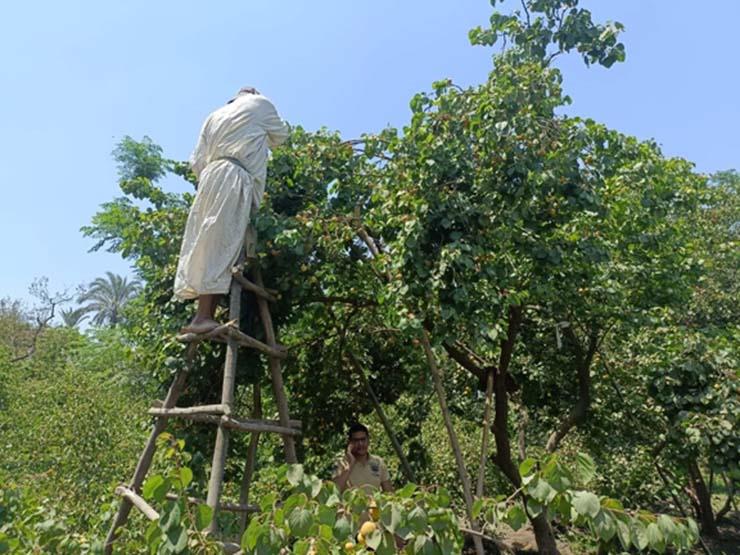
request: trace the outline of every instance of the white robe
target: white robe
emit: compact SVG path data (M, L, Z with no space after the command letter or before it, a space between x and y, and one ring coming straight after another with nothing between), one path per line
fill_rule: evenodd
M232 102L211 113L203 125L197 145L191 157L191 165L199 183L195 199L189 214L183 238L174 287L175 295L182 299L191 299L202 295L227 293L231 282L231 270L243 246L252 207L259 208L264 192L269 150L284 142L289 132L287 124L281 119L272 103L264 96L257 94L241 94Z

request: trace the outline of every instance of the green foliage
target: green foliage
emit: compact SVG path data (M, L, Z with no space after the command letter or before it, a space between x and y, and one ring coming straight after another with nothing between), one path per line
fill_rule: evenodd
M489 526L495 527L498 522L503 522L517 530L528 520L543 513L565 525L572 525L586 529L600 545L599 552L619 553L630 550L664 553L668 547L679 553L688 553L699 539L698 525L691 519L679 519L662 514L658 515L642 510L632 511L625 509L620 501L577 488L590 483L595 474L595 464L587 454L579 454L572 470L555 454L538 461L530 458L522 462L519 469L523 486L510 498L478 499L474 507L474 517L483 516ZM521 501L513 501L517 494Z
M0 553L54 553L99 554L103 552L101 542L94 540L76 530L69 521L59 514L52 501L30 497L17 490L0 488Z
M515 10L509 15L495 10L490 19L490 27L486 29L478 27L470 31L469 39L473 45L493 46L500 38L504 43L506 49L500 58L517 62L532 61L548 64L558 55L575 50L580 54L587 65L597 63L608 68L616 62L622 62L625 58L625 49L623 44L618 41L618 37L624 26L618 22L594 23L589 10L578 7L578 0L522 0L522 10ZM490 3L494 6L502 0L494 0Z
M191 504L188 500L188 494L193 478L193 471L186 465L191 457L184 449L185 443L166 433L157 438L158 448L162 453L159 460L163 463L161 472L150 474L142 488L143 497L160 508L159 519L150 523L145 534L148 550L150 554L167 555L192 553L213 554L222 552L220 546L207 536L205 532L213 517L212 509L203 503Z
M35 355L22 363L12 364L0 354L0 433L4 453L0 460L0 482L4 488L22 490L23 498L53 505L72 531L79 532L92 529L99 524L99 508L111 495L111 484L127 474L145 437L147 423L144 416L151 390L142 389L132 365L130 351L114 336L98 340L88 338L69 328L50 328L40 335Z
M253 517L242 538L242 549L251 554L284 552L301 554L378 553L396 553L397 549L407 553L458 553L463 545L456 516L450 508L450 496L445 490L427 491L410 484L393 494L353 489L340 493L332 482L323 482L316 477L304 473L302 465L295 465L281 469L277 491L265 495L260 501L261 513Z

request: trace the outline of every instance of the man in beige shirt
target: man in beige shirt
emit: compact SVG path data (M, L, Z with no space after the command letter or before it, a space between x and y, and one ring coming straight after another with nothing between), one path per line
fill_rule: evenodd
M361 424L357 423L350 426L348 434L348 445L343 459L338 463L334 473L333 480L341 491L350 488L360 487L381 489L388 492L393 490L386 465L382 459L369 453L369 433L368 428Z

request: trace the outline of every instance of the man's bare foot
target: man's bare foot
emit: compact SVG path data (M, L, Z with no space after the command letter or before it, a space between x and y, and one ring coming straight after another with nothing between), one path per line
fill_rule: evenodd
M191 323L181 329L181 333L193 333L200 334L207 333L211 331L220 325L219 323L211 319L194 319Z

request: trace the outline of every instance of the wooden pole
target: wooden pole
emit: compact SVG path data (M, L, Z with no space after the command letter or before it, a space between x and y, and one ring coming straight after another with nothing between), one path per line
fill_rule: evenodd
M150 408L148 412L149 414L161 417L174 417L199 414L206 414L217 415L225 414L228 409L225 405L220 404L216 405L204 405L189 407L178 407L166 409L165 408L157 407Z
M158 436L165 430L167 423L167 418L157 418L147 442L138 462L128 489L135 492L139 492L152 461ZM195 352L195 345L190 345L186 353L186 367L177 373L162 404L164 408L173 408L184 388L188 371L191 367ZM112 554L113 545L118 535L120 527L125 523L132 507L130 499L123 497L119 509L108 533L104 548L106 555Z
M473 529L477 531L477 525L472 515L472 510L473 502L469 477L464 462L456 433L453 427L446 401L446 397L442 381L442 377L437 365L428 337L427 331L423 328L421 340L433 378L435 388L451 446L455 457L459 476L462 482L467 514ZM479 536L474 535L473 539L477 555L484 555L482 540Z
M492 409L493 386L494 374L494 369L488 368L486 383L486 391L484 413L481 446L481 453L476 490L476 497L483 497L486 462L488 458L488 443L490 428L490 417Z
M347 351L348 357L360 378L369 395L374 408L385 430L400 461L407 480L415 484L416 479L408 461L388 419L371 385L366 376L362 365L353 352Z
M208 488L207 505L213 509L213 517L208 529L209 533L214 534L218 532L217 516L218 506L222 488L225 463L228 450L229 436L228 428L223 424L223 416L222 423L217 427L216 439ZM238 343L230 333L227 342L222 389L221 404L229 409L225 412L230 413L233 405L233 400L238 349ZM229 319L239 323L241 304L241 287L237 281L232 280L230 291L230 300Z
M278 409L281 426L285 428L290 428L290 420L287 401L285 393L282 375L280 359L274 356L268 358L271 374L273 391ZM257 297L257 301L261 320L268 345L273 349L277 349L277 343L272 320L267 301L260 297ZM292 437L288 435L283 435L283 440L285 457L287 464L293 464L298 463L295 448L295 444ZM264 289L264 285L259 267L255 265L254 274L256 284Z
M256 465L256 457L260 433L251 433L250 441L241 484L239 504L248 506L250 489ZM258 380L253 387L253 404L252 417L257 420L262 418L262 409L261 386ZM240 520L239 537L242 536L247 526L249 514L244 514L240 515Z
M276 297L265 289L253 283L243 276L241 269L235 267L232 271L233 278L237 280L245 290L247 290L264 299L270 302L277 302Z
M131 504L135 506L143 513L145 517L152 521L160 519L160 514L140 496L128 488L120 486L115 489L116 493L128 500Z

